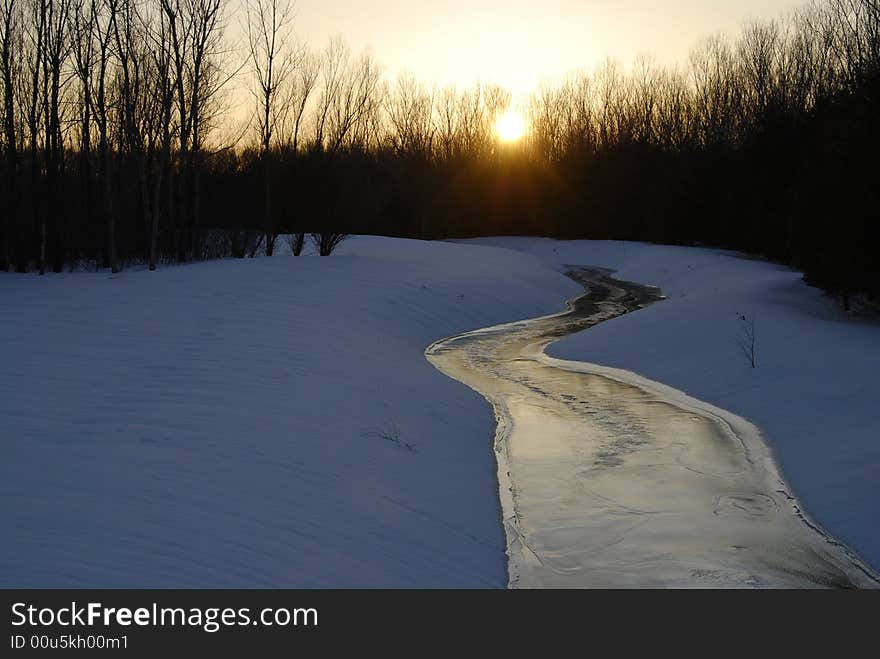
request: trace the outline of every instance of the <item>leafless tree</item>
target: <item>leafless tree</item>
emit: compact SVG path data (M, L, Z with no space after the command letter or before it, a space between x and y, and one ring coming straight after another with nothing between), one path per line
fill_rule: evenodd
M472 89L457 94L455 111L457 116L456 129L457 152L468 157L472 157L484 154L492 141L491 132L492 115L487 107L485 96L485 91L482 85L477 84Z
M568 86L567 81L558 88L545 83L530 99L529 114L532 136L532 145L542 159L552 162L558 161L565 147L565 129L564 125L565 107L567 99Z
M630 142L633 138L635 129L631 111L630 90L620 65L616 61L608 59L599 69L595 77L596 91L598 100L597 123L597 136L600 143L604 148Z
M40 143L44 107L43 98L44 89L43 82L44 77L42 52L44 48L47 18L47 4L40 0L33 0L27 5L23 28L24 37L21 52L24 70L19 82L22 109L24 113L27 131L28 159L30 173L31 219L32 225L44 229L44 210L42 206L43 195L40 190L41 169L40 156L41 156ZM42 255L38 255L39 268L45 273L45 266ZM40 238L41 249L44 241Z
M700 139L705 144L734 143L737 133L737 118L741 116L739 109L741 97L741 88L735 60L730 44L723 37L717 36L703 41L692 53L690 59L692 80L695 88L694 104Z
M94 106L93 96L93 72L96 55L94 35L94 23L96 19L94 0L72 0L72 5L67 19L69 23L68 31L70 35L73 59L73 69L76 79L78 96L75 109L79 113L78 121L79 127L78 164L80 208L83 214L88 215L92 214L92 133L91 129L93 123L92 110Z
M644 56L639 56L634 64L629 98L631 109L634 139L639 142L648 144L656 142L656 121L661 85L662 73L650 57Z
M286 236L288 244L291 250L291 253L295 256L301 255L304 246L305 238L305 233L293 233Z
M210 104L229 78L218 69L223 50L222 42L226 25L223 0L159 0L166 21L174 86L177 121L177 197L175 206L178 220L180 258L195 258L200 252L198 241L201 207L201 192L200 179L204 142L204 130L212 120Z
M190 139L193 124L189 99L191 78L191 68L188 57L195 30L190 0L159 0L166 22L170 47L173 71L178 146L176 154L176 191L174 207L177 224L174 234L175 250L178 259L182 260L186 258L189 229L189 219L187 199L188 187L188 174L190 163Z
M325 132L330 116L334 100L341 92L342 83L349 58L348 48L340 37L334 37L322 53L320 63L320 93L316 110L314 145L319 150L325 150Z
M334 251L336 247L348 237L349 234L328 232L311 233L310 237L320 256L328 256Z
M288 0L248 0L246 8L246 30L250 63L255 85L254 93L257 101L257 122L263 166L264 188L264 223L266 234L266 256L272 256L276 239L274 216L272 206L272 190L271 151L274 145L273 137L290 108L286 102L291 98L282 94L296 68L301 52L293 43L292 27L293 15L293 4Z
M298 153L300 138L303 133L307 107L314 91L321 71L319 58L303 48L300 53L291 84L287 86L282 106L288 110L283 114L282 132L284 145L292 150L294 154Z
M98 169L101 201L107 230L107 259L112 273L117 273L119 269L116 240L116 219L112 188L110 129L110 93L108 89L112 63L111 43L114 35L114 16L119 0L97 0L93 5L93 15L92 30L97 50L96 55L94 93L88 97L93 103L92 112L98 128Z
M199 256L198 232L201 220L201 185L200 181L204 142L204 129L210 120L210 104L228 79L219 72L218 67L225 27L224 0L188 0L194 28L190 51L191 81L190 106L189 114L192 124L192 136L190 169L192 173L192 188L191 195L193 210L192 233L193 255Z
M45 14L45 32L42 52L43 82L44 147L46 172L46 192L47 212L42 215L40 245L40 274L46 270L49 235L51 231L52 265L53 271L60 272L64 261L62 233L64 212L60 202L60 193L59 189L64 158L64 147L61 100L66 80L65 71L71 47L67 32L69 11L71 0L39 0L44 8L41 13Z
M113 36L116 56L120 71L120 78L118 99L121 112L119 149L128 166L136 172L136 188L139 194L143 225L151 228L152 223L150 183L152 160L155 150L157 123L154 78L149 55L150 28L147 16L140 13L134 0L114 0L118 3L112 15Z
M151 75L150 87L152 91L149 95L153 102L150 112L152 120L148 119L148 157L153 162L149 188L150 221L150 236L149 269L155 270L158 260L158 242L160 222L162 217L162 190L170 179L171 148L174 137L174 99L176 84L173 62L173 49L167 15L162 12L155 19L150 35L152 49L150 65Z
M332 155L338 152L343 146L363 143L371 128L370 123L380 106L379 89L380 69L371 56L365 53L353 60L347 47L341 39L335 38L330 43L323 54L320 96L316 123L315 144L317 148Z
M433 94L416 81L412 75L403 74L398 78L392 91L386 95L385 105L390 125L390 140L392 148L398 153L413 155L417 154L430 155L433 151L435 128L433 124L433 111L434 99Z
M18 138L16 132L15 103L15 83L18 73L14 53L17 49L20 37L19 10L16 0L1 0L0 5L0 74L3 86L3 131L6 169L4 197L5 201L3 220L0 226L0 241L2 248L0 255L0 270L8 270L11 259L14 224L17 213L18 183L17 175L18 165Z
M766 114L777 93L780 75L779 49L780 31L778 24L774 21L752 22L745 26L737 46L737 52L745 88L743 103L739 106L745 122L750 119L762 120Z
M739 321L740 325L737 341L742 352L752 368L757 368L757 342L755 322L755 317L741 313L737 313L737 317Z
M459 132L456 93L454 89L446 87L436 96L434 124L435 142L438 154L443 158L449 160L455 155L458 144L457 136Z

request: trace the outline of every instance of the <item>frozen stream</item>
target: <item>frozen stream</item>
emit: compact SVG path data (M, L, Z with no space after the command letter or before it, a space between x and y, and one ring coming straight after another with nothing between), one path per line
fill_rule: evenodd
M507 544L511 587L869 587L878 582L860 560L811 522L791 495L758 431L743 419L630 373L546 357L543 349L554 340L660 299L659 290L613 279L600 270L578 269L569 275L587 285L588 292L560 314L478 330L439 341L425 351L430 361L445 374L475 389L493 404L498 422L495 445Z

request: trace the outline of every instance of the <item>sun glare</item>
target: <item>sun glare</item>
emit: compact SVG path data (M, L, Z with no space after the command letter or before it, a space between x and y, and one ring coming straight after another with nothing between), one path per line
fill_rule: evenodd
M495 131L499 139L503 142L514 142L519 140L526 132L526 123L524 117L519 113L514 110L509 109L497 119L495 126Z

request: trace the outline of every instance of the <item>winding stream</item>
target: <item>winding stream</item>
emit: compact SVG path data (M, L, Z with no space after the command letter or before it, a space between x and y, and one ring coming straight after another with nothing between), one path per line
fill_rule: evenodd
M564 313L474 331L438 341L426 350L426 356L440 371L480 392L494 407L498 424L495 441L500 494L507 539L510 587L877 587L876 577L851 552L820 529L805 514L780 475L771 454L756 429L743 419L635 375L582 363L557 360L544 355L544 348L555 340L661 299L659 290L611 278L606 271L579 268L568 274L588 288Z

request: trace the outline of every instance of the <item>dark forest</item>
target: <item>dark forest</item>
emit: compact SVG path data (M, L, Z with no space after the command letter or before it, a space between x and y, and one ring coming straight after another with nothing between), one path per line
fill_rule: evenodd
M435 239L489 235L538 235L565 238L623 239L732 248L802 269L807 281L838 295L846 306L852 294L880 295L878 175L880 64L880 1L830 0L804 7L777 21L747 23L735 38L711 37L694 47L688 62L677 68L662 67L643 57L627 69L612 61L535 92L527 109L529 135L517 143L500 143L492 131L495 118L512 102L508 91L488 84L462 90L433 88L407 76L386 83L376 60L353 53L339 40L313 52L292 41L290 8L272 0L250 2L242 43L229 43L229 9L223 0L0 0L0 63L2 78L0 269L39 272L178 262L232 256L272 255L279 236L287 236L296 255L308 237L327 255L346 234L360 233ZM253 113L249 120L234 121L227 107L233 79L247 81Z

